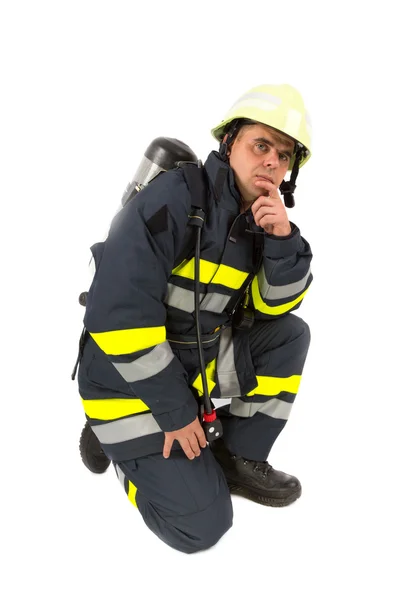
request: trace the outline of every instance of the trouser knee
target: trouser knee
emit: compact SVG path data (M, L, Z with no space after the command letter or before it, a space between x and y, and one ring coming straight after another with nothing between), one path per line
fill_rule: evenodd
M288 323L291 330L292 337L296 339L298 343L300 348L307 353L310 344L311 338L310 328L306 322L301 318L295 315L290 314L288 317Z
M153 509L152 505L142 502L138 493L138 507L147 526L164 542L171 547L184 553L189 554L208 549L215 545L232 526L233 514L231 499L228 488L225 493L220 493L211 506L197 513L188 515L160 518L160 514Z

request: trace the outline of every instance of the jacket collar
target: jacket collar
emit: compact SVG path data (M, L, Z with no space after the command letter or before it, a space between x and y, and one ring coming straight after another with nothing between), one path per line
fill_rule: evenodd
M235 183L234 174L228 163L224 162L217 151L212 151L205 162L204 167L210 184L210 188L219 205L224 208L236 214L240 211L241 201L241 197Z

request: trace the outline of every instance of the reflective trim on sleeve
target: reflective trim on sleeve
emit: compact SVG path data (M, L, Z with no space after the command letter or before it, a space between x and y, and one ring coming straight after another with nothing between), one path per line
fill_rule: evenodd
M138 415L99 425L92 426L93 431L102 444L114 444L127 441L162 431L151 413Z
M311 267L308 271L305 277L298 281L287 285L275 286L270 285L267 280L265 274L263 267L258 275L260 293L263 300L277 300L286 298L297 295L303 291L306 285L311 272Z
M254 306L258 311L264 314L277 315L283 314L291 310L295 306L301 302L308 290L306 290L294 300L290 302L277 306L270 306L263 301L260 295L259 287L258 282L258 277L255 277L252 282L251 289Z
M236 416L243 417L252 417L257 411L273 418L287 420L292 409L293 403L291 403L275 398L270 399L264 403L248 402L242 400L241 398L233 397L230 406L230 413Z
M88 332L100 348L108 355L117 355L128 354L160 344L166 340L166 329L164 325L157 327L147 327L131 329L119 330L97 333Z
M255 394L262 395L275 396L282 392L289 392L295 394L298 392L301 379L301 375L294 375L284 378L279 377L263 376L256 375L258 386L246 394L248 396L254 396Z
M229 398L235 396L239 396L241 393L238 377L235 366L234 355L234 346L232 336L232 327L228 327L221 332L220 343L217 364L217 372L221 398Z
M174 355L167 340L154 348L147 354L131 362L125 363L112 363L126 382L131 383L149 378L161 372L170 364L174 357Z
M134 399L126 399L117 398L102 400L104 399L86 400L82 399L84 410L87 416L92 419L103 420L111 420L121 418L130 415L146 412L150 410L148 406L143 401L138 398Z

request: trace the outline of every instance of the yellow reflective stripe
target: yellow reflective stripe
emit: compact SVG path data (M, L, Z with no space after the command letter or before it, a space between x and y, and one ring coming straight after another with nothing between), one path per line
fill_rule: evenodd
M200 282L205 283L210 283L210 282L217 270L219 265L203 259L200 259ZM172 274L187 278L194 280L194 273L195 259L193 258L189 261L185 261L172 270Z
M224 265L220 265L220 266L212 282L212 283L219 284L235 289L239 289L244 282L249 273L247 273L239 270L229 266Z
M166 341L166 329L164 325L157 327L149 327L110 331L108 332L94 333L89 332L93 339L106 354L113 355L117 355L128 354L133 352L151 347Z
M137 488L129 479L128 490L128 494L127 494L129 499L135 507L137 507L136 498Z
M308 291L308 288L294 300L290 302L276 306L270 306L263 301L260 294L258 282L257 277L253 281L251 287L253 302L256 309L261 312L265 314L275 315L279 315L284 313L290 310L300 302Z
M206 366L206 378L208 387L208 391L211 392L214 387L215 387L216 383L214 380L215 379L216 365L216 358ZM194 381L192 385L202 395L204 394L202 378L201 379L201 374L200 372Z
M233 289L239 289L244 282L248 274L248 273L242 271L226 265L219 265L203 259L200 259L200 281L207 284L211 282L216 284L220 284ZM195 259L193 258L189 261L185 261L172 270L172 274L187 278L194 280L194 273Z
M296 394L300 385L301 375L293 375L289 377L284 378L265 376L255 376L259 385L247 394L247 396L253 396L256 394L272 396L276 396L281 392L288 392Z
M104 400L100 399L90 400L86 400L82 399L84 410L86 414L89 418L101 420L111 420L121 418L130 415L144 412L150 409L141 399L134 399L130 400L117 398Z

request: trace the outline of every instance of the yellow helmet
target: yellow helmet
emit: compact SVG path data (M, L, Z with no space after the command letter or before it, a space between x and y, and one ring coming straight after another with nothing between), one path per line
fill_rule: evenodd
M269 126L290 137L304 147L298 168L304 165L311 156L311 122L300 93L293 87L287 84L280 85L261 85L253 88L239 98L230 109L222 122L212 129L211 133L218 141L222 140L228 124L237 119L243 118L252 120Z

